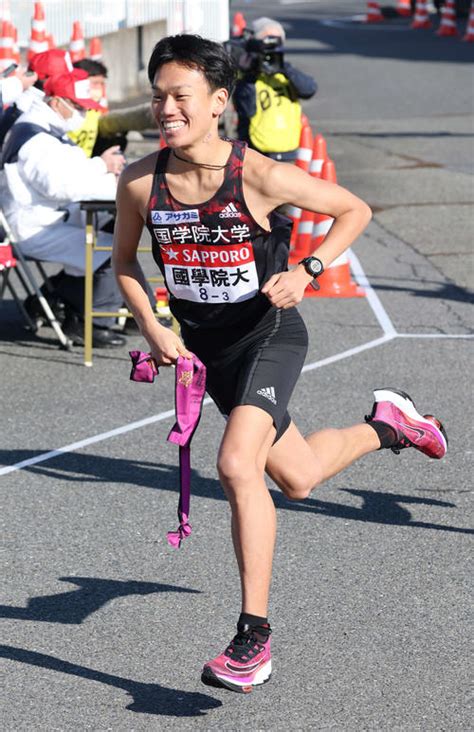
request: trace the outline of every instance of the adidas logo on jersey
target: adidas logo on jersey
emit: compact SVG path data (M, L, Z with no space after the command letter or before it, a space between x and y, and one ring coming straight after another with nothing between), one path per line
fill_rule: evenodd
M277 403L274 386L270 387L267 387L257 390L257 394L269 400L274 404L276 405Z
M235 205L231 201L219 214L219 218L241 218L241 213L237 209Z

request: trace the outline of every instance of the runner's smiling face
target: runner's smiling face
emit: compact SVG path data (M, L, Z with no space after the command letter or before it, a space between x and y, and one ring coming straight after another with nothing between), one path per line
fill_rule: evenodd
M152 110L155 118L169 146L173 148L187 146L201 141L212 131L217 131L218 116L224 111L227 100L227 92L224 88L212 92L204 75L199 69L186 67L174 62L170 62L160 67L157 71L152 88Z

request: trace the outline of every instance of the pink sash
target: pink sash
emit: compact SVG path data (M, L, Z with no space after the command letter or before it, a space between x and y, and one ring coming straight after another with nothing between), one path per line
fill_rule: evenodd
M176 365L175 376L175 400L176 422L168 436L167 440L179 446L180 482L180 495L178 507L178 513L179 525L177 531L167 533L168 544L176 548L180 547L182 541L191 534L191 527L189 523L191 470L190 453L190 446L192 438L200 420L203 399L205 392L206 368L194 354L192 359L179 357ZM128 352L132 361L131 380L152 383L159 372L155 361L150 354L139 351Z

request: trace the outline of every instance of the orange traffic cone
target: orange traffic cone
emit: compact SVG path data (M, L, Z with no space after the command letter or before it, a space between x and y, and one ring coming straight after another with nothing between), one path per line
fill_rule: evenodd
M12 64L16 63L14 53L14 33L12 24L8 21L0 21L0 72L2 71Z
M401 16L405 16L406 17L411 16L412 13L410 0L397 0L396 12Z
M323 165L327 158L327 148L325 139L322 134L318 133L314 139L311 163L310 162L309 171L313 177L321 177L322 169Z
M455 0L446 0L441 10L441 22L436 35L443 37L446 36L459 36L456 21L456 13Z
M100 38L95 37L90 40L89 51L89 58L96 61L101 61L103 56L102 51L102 47Z
M56 47L54 36L51 34L47 34L46 39L48 43L48 50L55 49Z
M307 256L310 249L315 216L314 211L302 210L302 212L298 224L296 241L295 246L289 257L289 264L296 264L303 258Z
M415 13L414 18L409 28L416 29L428 29L432 27L428 12L427 0L416 0Z
M20 52L18 40L18 31L16 27L12 25L13 45L13 55L14 61L16 64L20 64L21 57L20 56Z
M241 37L246 26L246 22L244 16L241 12L236 12L234 15L231 28L231 37Z
M320 245L323 241L333 223L333 218L327 215L316 213L315 218L312 239L310 246L310 250L308 254ZM325 155L325 157L322 162L318 177L333 183L337 183L335 168L333 161ZM324 175L323 172L323 166L324 168Z
M378 23L384 20L384 16L382 14L379 3L369 0L367 4L367 13L365 22L370 23Z
M315 290L310 283L306 289L304 297L324 297L341 298L360 297L365 296L365 292L352 279L346 251L333 261L317 281L321 289ZM320 232L312 242L308 254L316 249L324 239L331 226L333 221L332 217L316 214L315 230ZM321 178L330 182L337 183L336 172L334 162L328 158L322 166Z
M308 172L309 170L312 155L313 143L313 135L309 123L302 126L300 136L299 146L296 154L295 163L296 166Z
M309 171L313 145L313 137L311 128L306 117L302 114L302 127L300 135L300 141L295 160L295 166L307 172ZM294 206L288 206L286 214L293 222L290 243L290 259L291 253L295 247L298 234L298 225L302 212L301 208Z
M467 28L466 27L466 32L462 40L468 42L474 42L474 0L472 0L470 10Z
M296 232L296 238L292 237L293 241L293 248L290 252L289 261L290 264L298 263L301 259L307 256L310 252L314 223L316 214L312 211L303 210L300 215L298 225ZM308 171L311 176L319 178L321 174L322 163L322 159L326 157L326 144L322 135L318 133L314 138L312 150L312 157Z
M44 52L50 49L49 48L46 33L45 15L43 5L41 2L34 2L34 15L31 24L31 33L28 51L27 52L27 60L29 61L35 54Z
M72 61L74 63L85 58L86 57L85 44L84 37L80 21L74 21L73 26L73 31L71 39L69 48Z

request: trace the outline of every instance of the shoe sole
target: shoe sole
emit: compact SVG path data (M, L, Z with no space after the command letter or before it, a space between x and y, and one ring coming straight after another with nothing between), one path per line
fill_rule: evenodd
M374 390L374 398L377 403L386 401L393 404L408 416L422 423L429 425L431 429L434 429L442 445L443 443L445 455L448 448L448 440L446 432L441 422L436 418L432 417L439 425L435 424L432 419L428 419L424 416L420 415L417 410L414 401L406 392L388 387Z
M239 693L251 693L254 687L267 683L271 678L271 661L269 661L258 671L252 684L245 685L241 685L233 683L226 678L217 675L208 667L204 667L201 677L201 680L203 684L217 688L224 688Z

